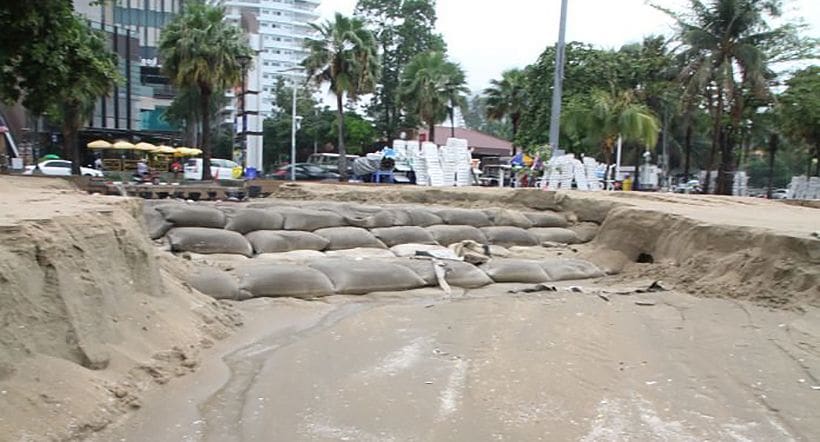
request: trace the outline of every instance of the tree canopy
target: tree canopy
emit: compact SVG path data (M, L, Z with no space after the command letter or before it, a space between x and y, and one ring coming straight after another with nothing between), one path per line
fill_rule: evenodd
M239 28L225 21L224 9L219 6L213 6L198 0L186 2L182 13L176 16L164 29L159 46L159 53L163 60L163 70L179 90L196 89L199 97L199 114L202 126L201 147L203 151L203 161L207 164L212 156L211 134L211 123L214 113L212 102L213 96L221 93L229 87L239 82L241 74L240 58L252 56L247 40ZM203 180L211 180L210 168L203 169Z
M309 77L318 85L329 84L330 90L336 97L338 117L338 144L340 181L347 181L347 166L345 140L344 99L356 100L360 95L374 91L379 74L379 62L376 43L372 33L365 28L363 20L355 17L347 17L337 12L333 20L317 25L313 25L318 33L318 38L305 40L309 55L303 62Z

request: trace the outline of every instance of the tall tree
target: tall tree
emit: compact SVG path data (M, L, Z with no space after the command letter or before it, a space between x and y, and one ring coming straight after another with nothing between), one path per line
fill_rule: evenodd
M380 80L368 109L368 113L374 120L381 135L389 139L396 137L401 129L417 127L415 115L405 113L406 104L400 101L398 92L401 75L410 60L417 54L430 51L445 52L446 46L441 35L435 32L436 19L435 0L358 0L355 11L355 15L365 20L367 26L374 34L381 57Z
M201 143L203 164L208 165L212 156L211 135L211 122L213 118L212 98L214 94L220 94L230 86L239 82L241 74L239 59L252 56L247 40L240 29L226 21L224 8L208 4L201 0L187 1L182 13L176 16L164 29L159 46L159 52L163 62L163 69L177 88L197 88L199 95L199 112L202 132ZM203 168L203 180L212 180L210 166Z
M820 66L811 66L797 72L786 82L787 88L778 98L779 102L778 110L780 117L782 130L791 140L807 147L808 175L820 176Z
M303 62L309 77L319 84L329 83L331 92L336 96L338 119L338 141L340 181L347 182L347 163L344 132L344 104L345 96L350 100L356 100L359 95L373 91L379 74L379 64L375 39L370 31L366 30L362 19L346 17L337 13L333 21L328 21L320 25L312 25L319 34L319 38L306 40L305 44L309 54Z
M597 90L592 91L588 97L577 97L570 104L562 117L569 133L583 133L599 143L603 158L608 167L611 164L613 149L619 136L626 141L633 141L648 149L653 149L657 142L658 134L660 129L658 119L646 105L638 102L632 91L617 91L613 89L609 91Z
M79 175L82 157L77 135L93 109L95 99L108 93L119 78L116 68L116 56L107 50L103 39L98 33L91 29L83 18L74 14L71 2L49 0L44 2L17 2L10 8L0 8L0 26L3 30L0 42L0 97L3 101L12 102L22 98L22 104L34 114L47 116L61 127L63 135L64 151L72 160L72 173Z
M677 13L661 8L677 21L679 35L694 66L690 71L708 73L710 91L706 95L710 100L714 123L712 135L720 157L717 192L723 194L731 194L735 167L734 151L738 141L747 96L763 98L769 93L767 79L773 76L768 66L772 62L802 56L804 49L794 26L787 24L773 29L769 24L770 19L780 17L782 1L778 0L689 0L690 14Z
M529 102L526 87L524 71L519 69L512 69L502 73L502 77L499 81L495 79L491 81L491 86L484 91L486 98L486 115L489 119L496 120L506 119L511 123L514 154L516 147L515 141L520 125L522 115L526 110Z
M461 96L466 90L464 72L458 64L448 61L442 52L429 52L418 55L412 59L402 75L399 93L400 98L403 102L408 103L408 111L414 114L428 125L430 141L435 140L435 125L447 118L453 102L461 105L465 100Z

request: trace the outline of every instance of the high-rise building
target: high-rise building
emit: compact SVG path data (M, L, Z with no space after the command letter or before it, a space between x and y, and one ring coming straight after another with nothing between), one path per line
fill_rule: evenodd
M308 56L304 46L305 39L315 35L315 30L309 25L319 18L317 11L321 0L221 0L226 7L227 18L238 24L243 23L243 17L255 17L259 39L260 88L259 92L261 118L270 117L274 103L273 94L275 85L279 78L296 81L304 80L305 75L299 64Z
M120 72L126 81L116 87L111 96L100 99L90 123L91 128L149 131L169 131L173 129L163 118L164 111L170 105L175 93L168 80L161 72L157 52L161 31L183 7L184 0L120 0L101 2L90 0L74 1L76 11L87 17L92 27L103 30L106 34L110 49L118 55Z

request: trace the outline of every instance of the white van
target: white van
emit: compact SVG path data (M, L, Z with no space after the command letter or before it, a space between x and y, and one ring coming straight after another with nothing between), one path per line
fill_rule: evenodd
M233 179L233 169L240 166L235 162L230 160L211 158L211 174L214 179ZM189 180L202 180L202 169L203 160L200 158L191 158L186 161L183 168L184 172L184 179Z

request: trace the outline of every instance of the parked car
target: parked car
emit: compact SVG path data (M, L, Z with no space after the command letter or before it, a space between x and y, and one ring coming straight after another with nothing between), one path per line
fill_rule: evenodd
M210 162L211 168L211 174L214 179L232 179L234 169L240 167L236 162L229 160L212 158ZM184 175L184 179L189 180L202 180L202 174L203 170L202 165L204 161L200 158L192 158L187 160L183 167Z
M674 193L679 193L694 194L701 193L702 189L698 180L690 180L672 187Z
M291 171L293 167L295 167L295 176L296 180L310 180L314 181L329 180L339 180L339 174L330 171L323 167L308 163L297 163L294 165L286 165L277 169L266 177L273 179L289 180L291 177Z
M56 176L71 176L71 161L59 159L61 160L47 160L39 163L38 166L43 175ZM80 167L80 174L84 176L102 177L103 173L100 171L92 168ZM34 175L35 166L31 165L26 167L23 173L25 175Z
M776 189L772 191L772 199L788 199L789 195L789 193L788 189Z
M331 172L338 173L339 154L329 153L314 153L316 154L311 154L307 161L307 163L319 166L324 168ZM357 155L346 155L347 161L348 174L352 176L352 162L360 157Z

